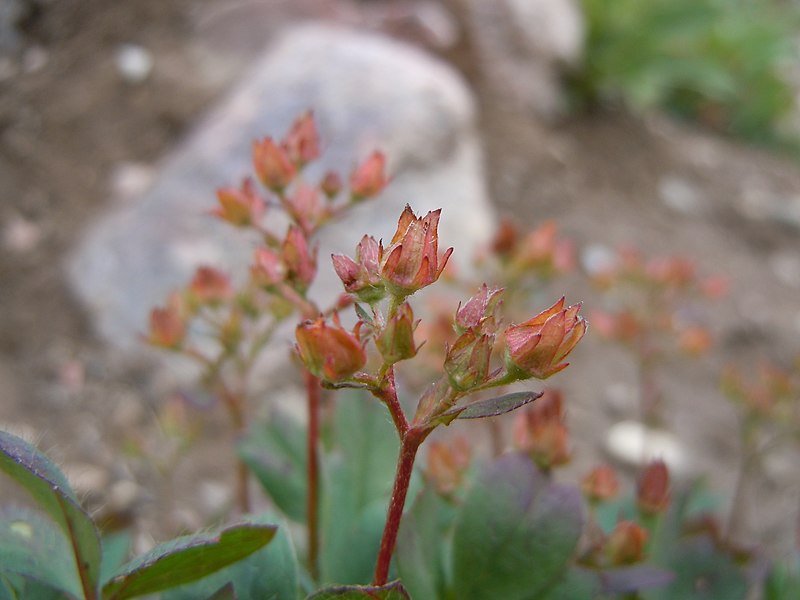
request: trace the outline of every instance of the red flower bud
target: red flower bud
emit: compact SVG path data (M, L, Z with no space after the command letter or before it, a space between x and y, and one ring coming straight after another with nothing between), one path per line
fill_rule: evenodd
M574 348L586 332L587 324L584 318L578 316L581 305L577 304L564 309L563 296L556 304L528 321L518 325L513 325L506 329L505 336L508 350L506 362L510 372L519 371L519 379L530 377L545 379L567 367L568 363L561 362Z
M608 500L616 496L619 490L620 485L615 472L609 465L603 465L594 468L586 475L582 481L582 490L586 498L593 502L599 502Z
M252 154L254 167L259 180L269 189L278 192L282 191L295 178L296 170L285 150L276 144L271 138L268 137L259 142L254 142Z
M216 304L232 298L233 292L229 277L224 273L211 267L204 266L198 268L190 284L189 289L192 299L200 303Z
M415 345L414 338L415 324L412 309L408 303L404 303L398 306L394 314L390 315L382 331L375 341L378 348L386 364L394 364L400 361L412 358L416 355L418 349Z
M281 256L269 248L263 247L258 247L255 252L254 263L250 269L252 279L259 287L269 287L277 284L284 280L286 272Z
M503 290L499 288L490 288L484 283L479 292L457 310L455 321L456 330L460 332L473 328L480 332L495 333L498 319L495 318L495 313L499 303L499 295Z
M647 531L635 522L629 521L620 521L616 526L614 530L607 539L605 549L610 563L614 566L628 565L640 562L644 559L645 546L648 538Z
M177 294L172 294L165 307L154 308L150 313L148 342L155 346L170 349L178 349L182 345L187 333L187 327L184 303L181 297Z
M372 304L382 299L385 294L385 288L379 272L379 260L380 248L378 242L370 236L365 235L356 248L356 257L355 261L344 255L331 255L335 271L343 283L346 291L356 295L361 301Z
M658 460L649 464L641 475L638 482L637 489L637 506L642 513L650 515L654 515L663 512L668 508L670 499L669 489L670 485L669 474L666 464L662 461Z
M324 193L327 198L331 200L339 194L342 188L342 184L341 177L336 172L328 171L324 176L319 185L320 190Z
M423 218L416 217L408 204L399 220L397 229L391 241L389 248L384 251L382 247L380 252L381 262L381 274L386 285L394 295L402 297L412 294L416 291L433 283L438 279L445 267L453 249L448 249L440 259L438 255L438 225L441 209L430 212Z
M454 493L461 483L470 463L471 455L471 448L465 438L457 437L450 444L438 441L431 441L427 456L427 464L426 475L439 493L446 496Z
M217 190L217 197L219 206L212 210L211 214L235 226L246 227L258 222L263 214L266 206L265 201L257 194L252 178L244 180L240 188L227 187Z
M366 364L366 354L358 339L352 334L344 329L335 316L333 325L327 324L322 316L314 321L307 320L298 325L296 331L297 349L304 364L310 372L321 379L334 383L344 381L348 379Z
M286 153L290 161L300 168L320 156L320 146L319 135L315 123L312 112L308 111L299 118L295 120L290 130L284 139L282 146Z
M376 150L350 174L350 187L352 196L356 200L361 200L375 196L381 192L386 186L388 182L385 172L386 160L384 154Z
M307 238L299 228L294 226L289 228L287 235L282 247L282 253L283 263L286 269L286 279L298 290L305 291L311 284L316 274L316 248L310 251Z
M548 389L541 398L535 401L531 407L516 414L512 432L515 447L529 454L537 465L544 469L549 469L567 463L570 458L568 446L568 431L563 422L562 398L559 391Z
M329 214L327 207L323 207L319 198L319 193L317 189L305 184L301 184L284 203L287 211L294 222L298 224L305 234L311 234L318 226L328 218Z

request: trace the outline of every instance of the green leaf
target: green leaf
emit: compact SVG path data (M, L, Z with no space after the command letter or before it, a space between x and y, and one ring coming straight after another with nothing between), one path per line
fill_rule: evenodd
M52 587L36 579L20 575L9 575L4 579L0 576L0 600L63 600L72 599L73 596L66 595L64 591Z
M0 431L0 469L7 474L30 493L39 505L58 525L70 541L71 551L67 553L74 556L75 566L83 582L83 586L92 590L96 588L99 578L101 555L99 536L94 524L88 515L81 507L75 495L62 472L42 453L25 441L6 432Z
M339 586L326 588L308 596L306 600L362 600L366 599L373 600L411 600L411 598L400 582L393 582L383 586Z
M742 600L746 597L748 585L744 572L731 557L717 549L709 536L703 535L681 540L679 543L665 552L666 563L659 564L675 573L675 580L669 585L648 592L643 596L648 600L673 600L677 598L684 600Z
M399 447L399 441L387 410L380 402L359 391L338 395L332 438L337 444L326 457L324 465L324 481L321 508L321 519L323 543L320 562L322 581L353 584L369 581L373 571L383 529Z
M280 510L287 516L295 521L304 522L306 518L306 466L305 429L287 417L276 413L263 427L248 434L238 447L240 457L253 473L266 492Z
M295 551L286 526L282 524L274 538L269 544L245 558L196 582L172 589L162 594L162 600L194 600L208 596L229 581L238 600L296 600L298 596L298 571ZM267 515L258 518L258 522L276 521Z
M444 599L448 588L446 560L449 555L449 530L455 514L454 507L443 499L432 486L426 486L417 497L409 510L404 514L399 531L395 559L399 575L410 595L415 598L434 600Z
M181 537L159 545L152 550L134 559L121 568L103 588L103 597L109 600L119 600L157 592L199 579L248 556L270 542L274 537L277 527L265 525L241 524L227 528L216 534L204 533Z
M460 600L481 600L487 598L501 598L505 600L524 600L543 592L557 581L568 567L581 533L583 521L581 495L577 489L553 484L537 469L529 458L521 454L509 454L498 459L483 472L469 492L455 524L453 543L453 573L455 596Z
M102 552L101 575L100 580L101 586L108 582L112 575L128 560L131 550L131 534L127 531L122 531L103 536L102 541Z
M51 587L77 597L82 597L81 585L72 559L69 544L59 529L51 522L41 515L27 509L7 507L0 511L0 573L15 574L38 580Z
M515 410L533 401L542 396L542 392L517 392L498 397L481 400L464 406L453 407L439 416L433 421L448 424L455 419L477 419L498 416Z

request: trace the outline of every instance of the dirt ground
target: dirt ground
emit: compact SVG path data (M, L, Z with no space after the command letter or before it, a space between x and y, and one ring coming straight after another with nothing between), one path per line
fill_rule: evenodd
M64 0L43 5L24 22L24 46L39 49L28 57L28 70L0 81L0 231L3 237L0 279L0 424L33 437L94 494L95 505L124 523L135 521L148 536L157 522L179 528L199 526L224 503L229 467L221 448L226 436L209 413L200 441L173 471L169 460L154 466L140 450L176 452L162 408L166 393L145 366L116 363L93 336L90 322L70 295L62 274L63 261L89 221L104 208L120 163L155 164L223 90L226 80L193 77L197 33L195 15L216 3L212 0ZM532 226L555 217L564 231L582 244L636 244L648 255L679 252L696 257L704 272L728 275L733 293L709 312L710 323L721 341L709 359L672 365L662 378L671 409L668 421L712 486L723 498L732 489L737 453L735 413L716 390L719 367L728 362L769 358L787 364L800 352L797 257L800 246L797 226L746 211L756 197L800 201L800 170L796 163L655 117L640 119L616 111L570 118L548 125L496 106L465 54L454 56L479 95L491 191L500 212ZM625 356L589 338L571 361L580 374L564 378L576 446L575 473L596 462L606 426L634 410L606 392L633 383L635 373ZM791 545L800 489L796 448L778 453L748 489L748 514L742 529L744 538L770 542L778 554ZM121 80L113 62L116 50L124 43L140 43L156 56L156 67L150 79L137 86ZM682 213L662 201L664 182L677 179L690 184L699 205ZM568 293L591 306L594 291L573 280ZM0 487L0 499L14 494Z

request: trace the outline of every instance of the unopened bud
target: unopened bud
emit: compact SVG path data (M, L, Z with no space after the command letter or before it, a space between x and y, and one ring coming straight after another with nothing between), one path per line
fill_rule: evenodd
M342 181L340 176L334 171L328 171L324 176L319 185L320 189L326 197L330 200L334 199L340 192L342 188Z
M183 301L179 295L173 293L165 307L154 308L150 313L149 322L149 334L146 341L155 346L170 349L177 349L181 347L186 336L187 326Z
M233 294L233 289L231 285L229 277L224 273L211 267L205 266L198 268L189 286L189 292L192 299L197 303L214 305L225 301L231 298Z
M302 292L308 289L316 274L316 249L310 250L307 238L298 227L290 227L282 247L283 262L286 268L286 278L294 287Z
M285 138L282 145L290 161L300 168L319 157L320 153L320 145L319 136L313 116L313 112L309 111L296 119Z
M603 465L594 468L583 478L581 487L584 495L590 502L600 502L609 500L617 495L620 486L615 472L609 465Z
M254 167L259 180L269 189L281 193L295 177L296 171L285 150L276 144L271 138L267 137L260 141L254 143L252 153Z
M361 344L355 336L343 328L335 317L333 325L326 323L325 319L321 317L314 321L303 321L296 329L297 348L301 358L307 369L316 376L324 380L335 383L347 380L364 366L366 362L366 355Z
M620 521L616 526L606 542L606 554L611 565L616 566L628 565L643 561L645 554L645 548L648 537L647 531L635 522L627 521Z
M490 361L494 339L493 335L483 334L479 335L471 328L461 335L452 346L447 348L447 352L444 364L444 369L453 388L459 391L468 391L486 382L489 374Z
M375 341L378 348L386 364L394 364L400 361L412 358L416 355L418 349L415 345L414 338L415 324L412 309L408 303L402 303L388 319L382 331Z
M229 187L218 189L217 196L219 206L212 210L211 214L237 227L245 227L253 225L259 221L265 210L266 204L256 191L252 179L245 179L240 188Z
M664 512L668 508L670 500L669 490L670 486L669 473L666 464L660 459L649 464L639 478L637 489L637 505L640 511L647 515L653 515Z
M386 187L388 180L385 173L386 161L384 154L378 151L376 151L371 155L353 171L350 177L350 188L352 196L355 200L363 200L377 195Z

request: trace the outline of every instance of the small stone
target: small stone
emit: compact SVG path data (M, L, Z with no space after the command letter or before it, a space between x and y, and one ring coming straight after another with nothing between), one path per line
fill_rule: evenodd
M19 254L24 254L33 251L38 245L42 238L42 231L40 226L20 216L13 216L6 225L3 232L3 246L10 251Z
M200 497L203 508L209 514L217 514L224 510L229 504L232 498L230 487L223 483L215 481L203 481L200 486Z
M24 52L22 59L22 70L26 73L34 73L45 67L49 60L49 54L46 49L40 46L32 46Z
M124 80L130 83L136 84L144 82L150 75L152 71L154 62L152 55L148 50L140 46L132 44L124 44L118 48L116 55L116 63L118 71Z
M700 213L702 206L702 195L699 189L693 184L687 180L681 177L673 175L668 175L661 178L658 185L658 193L663 203L669 208L680 214L689 215L694 215Z
M637 392L635 387L623 382L614 382L605 387L603 395L606 404L611 411L616 414L621 414L627 412L636 405L637 397Z
M612 457L627 465L642 467L654 460L661 459L666 463L671 472L677 475L686 474L688 467L688 462L682 445L675 435L665 430L651 428L639 422L633 421L622 421L609 428L606 439L606 449Z
M583 249L580 256L580 261L583 268L590 276L596 275L611 270L616 266L617 260L616 255L612 249L605 245L601 244L590 244Z
M145 193L151 184L155 174L153 167L142 163L129 162L125 162L115 166L112 171L110 178L110 189L112 196L116 199L125 201Z
M122 480L114 483L111 487L109 494L109 503L112 509L117 512L125 512L131 509L141 496L141 488L137 483L131 480Z

